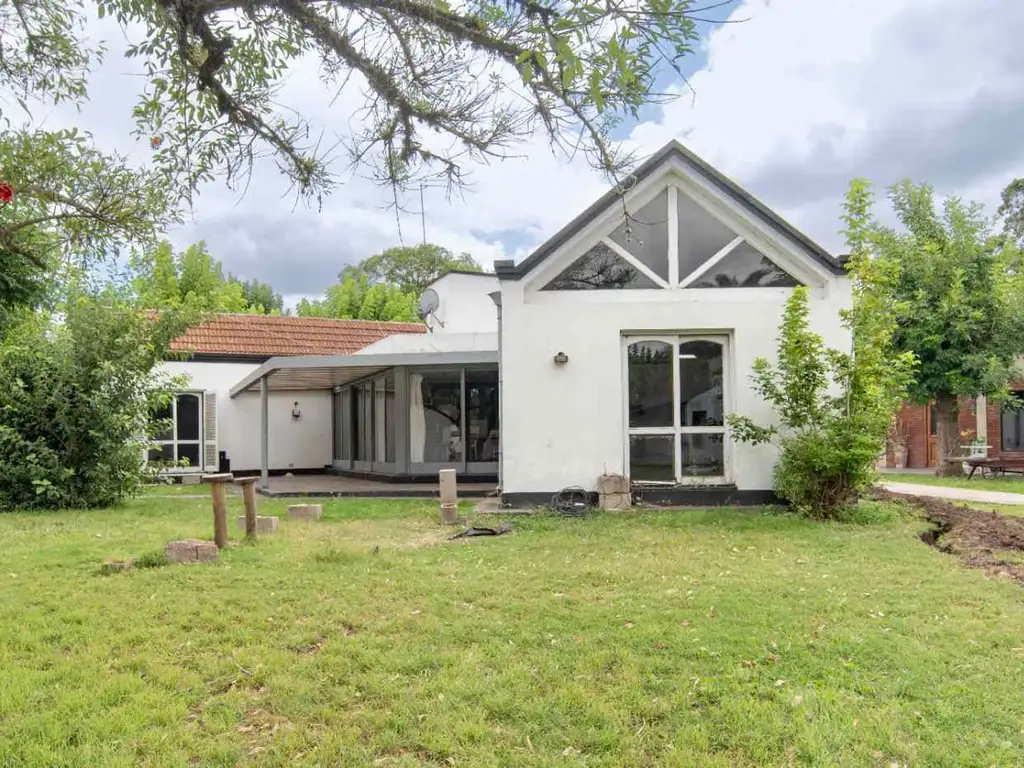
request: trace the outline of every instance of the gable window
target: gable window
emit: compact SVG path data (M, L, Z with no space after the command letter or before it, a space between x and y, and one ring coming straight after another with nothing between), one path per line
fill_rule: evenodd
M1001 431L1001 450L1008 452L1024 452L1024 408L1004 408L1001 413L1000 421ZM1012 395L1020 402L1024 400L1024 391L1012 391Z
M619 255L604 243L598 243L545 286L544 290L588 290L611 289L653 289L659 287L656 283Z
M653 198L629 213L625 220L544 286L542 290L610 290L619 289L763 287L792 287L800 284L797 280L678 187L670 184Z
M725 459L725 411L724 371L728 339L721 337L658 336L649 338L625 340L626 365L628 382L627 429L627 463L631 482L664 483L726 482L727 478Z
M154 419L169 423L169 427L154 438L159 447L149 449L148 460L154 462L183 462L190 468L201 468L201 434L202 394L195 392L179 392L170 403L155 414Z

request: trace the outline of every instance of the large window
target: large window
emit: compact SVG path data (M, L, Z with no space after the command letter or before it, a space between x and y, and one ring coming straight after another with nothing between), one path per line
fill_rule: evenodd
M543 290L594 290L680 288L726 288L793 287L800 283L680 188L670 185L648 201L631 210L615 228L544 286Z
M1018 407L1016 408L1004 408L1001 413L1001 450L1008 452L1024 452L1024 408ZM1024 391L1014 391L1013 394L1019 403L1024 401Z
M156 437L155 442L160 443L159 447L150 450L148 457L150 461L181 463L190 468L201 468L201 438L202 393L181 392L177 394L168 405L155 414L156 419L167 423L167 428Z
M465 374L466 388L467 433L467 462L496 462L498 458L499 412L498 405L499 399L498 370L482 370L468 369Z
M499 386L497 368L453 367L411 370L395 369L345 387L334 395L334 458L340 468L368 471L428 473L447 466L463 472L492 473L499 454ZM408 386L407 392L399 385L406 375Z
M628 462L630 479L635 482L673 483L720 482L726 480L724 419L725 411L724 371L726 338L699 338L670 336L644 339L628 339L626 343L626 363L628 375Z
M410 374L410 459L412 463L457 463L463 461L462 418L462 371L458 369L448 370L427 370Z
M494 471L491 467L471 466L498 462L499 440L499 395L497 369L458 368L444 370L424 369L409 373L409 431L410 461L411 465L465 465L468 471Z

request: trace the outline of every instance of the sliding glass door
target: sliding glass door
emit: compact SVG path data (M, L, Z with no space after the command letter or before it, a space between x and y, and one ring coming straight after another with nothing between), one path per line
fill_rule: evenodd
M441 468L454 468L462 474L496 475L498 470L499 434L499 388L497 367L435 367L408 370L400 368L342 387L334 393L333 466L339 469L392 474L434 475Z
M409 424L410 472L417 474L431 474L442 468L454 468L463 473L478 474L493 474L497 472L499 436L498 411L498 371L494 368L435 368L410 371L409 376Z

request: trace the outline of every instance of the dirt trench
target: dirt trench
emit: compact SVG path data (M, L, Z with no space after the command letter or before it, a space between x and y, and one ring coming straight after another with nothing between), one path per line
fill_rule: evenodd
M941 499L894 493L877 488L872 494L876 499L901 501L915 506L934 527L920 535L921 540L943 552L956 556L966 565L985 570L990 576L1011 579L1024 586L1024 518L1014 517L960 506ZM1008 557L1015 553L1020 553L1020 562Z

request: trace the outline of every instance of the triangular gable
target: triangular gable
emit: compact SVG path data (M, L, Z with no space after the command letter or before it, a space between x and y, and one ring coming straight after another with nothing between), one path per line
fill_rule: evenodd
M779 240L792 245L787 250L811 260L817 268L838 275L845 274L845 268L826 251L759 201L677 142L671 142L638 168L627 182L632 190L676 162L681 163L687 173L725 197L744 216ZM667 287L669 283L660 257L661 237L665 217L658 213L665 208L660 199L663 191L652 199L642 201L627 221L605 234L600 241L659 287ZM721 245L729 227L719 220L721 231L715 232L714 219L680 187L673 195L678 206L672 214L681 225L694 217L705 217L699 236L678 241L678 274L681 281L701 258L707 259L711 248L718 245L719 250L710 252L724 262L720 269L733 268L741 260L745 263L751 259L746 247L758 248L741 237ZM621 207L622 199L618 190L611 190L517 266L511 261L495 262L495 271L501 279L521 279L545 262L596 220L606 215L613 205ZM762 252L766 264L757 264L769 274L773 267L790 279L764 277L772 285L796 284L796 280ZM721 251L731 243L733 248L744 247L737 256L728 259L728 251Z

